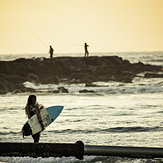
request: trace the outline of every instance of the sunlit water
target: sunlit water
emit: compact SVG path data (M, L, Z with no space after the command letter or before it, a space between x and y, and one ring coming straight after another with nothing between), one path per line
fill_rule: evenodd
M74 143L80 139L86 145L105 145L151 147L163 147L163 102L162 98L163 90L163 82L162 78L152 79L147 79L136 77L133 82L128 84L112 82L104 83L98 82L94 84L99 84L99 87L87 87L86 89L84 84L72 85L66 85L62 84L58 85L37 85L27 82L23 84L27 86L43 92L39 93L36 93L38 102L47 107L54 105L63 105L64 109L58 118L48 127L42 132L40 142L42 143L46 142L57 143ZM25 107L29 93L25 93L15 94L9 93L5 95L0 95L1 106L0 111L0 142L33 142L31 136L23 138L20 132L23 125L27 119L25 115L24 107ZM79 160L74 157L67 157L57 158L51 157L47 158L17 157L0 157L0 161L5 162L74 162L94 162L98 163L111 162L131 162L135 163L144 162L163 162L163 159L141 159L125 158L106 156L84 156L83 161ZM126 59L130 58L134 62L143 62L159 65L161 65L161 58L162 52L152 52L154 53L137 53L123 54ZM57 89L58 86L63 86L69 90L68 94L61 93L59 94L48 93L49 90ZM94 93L79 93L79 91L84 89L93 90L96 92ZM146 54L149 57L145 57Z

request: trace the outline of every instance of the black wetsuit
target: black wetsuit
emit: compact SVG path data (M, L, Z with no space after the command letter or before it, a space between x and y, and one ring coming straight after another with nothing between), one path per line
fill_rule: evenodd
M53 51L54 51L52 47L50 49L50 56L52 59L53 55Z
M89 53L87 47L90 46L86 44L84 45L85 51L85 58L87 56L88 58Z
M29 118L33 116L35 114L36 114L39 122L42 128L42 132L44 129L44 127L41 115L40 114L40 110L36 108L31 105L30 105L29 109L30 107L30 117ZM40 136L40 132L37 133L33 135L32 136L34 140L34 142L39 142Z

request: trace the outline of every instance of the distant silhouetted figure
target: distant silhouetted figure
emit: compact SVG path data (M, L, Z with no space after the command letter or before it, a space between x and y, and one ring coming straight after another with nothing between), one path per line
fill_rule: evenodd
M51 59L53 56L53 52L54 50L50 44L50 51L49 49L50 57Z
M86 42L84 45L85 51L85 57L88 57L89 53L87 47L89 47L89 44L88 46Z

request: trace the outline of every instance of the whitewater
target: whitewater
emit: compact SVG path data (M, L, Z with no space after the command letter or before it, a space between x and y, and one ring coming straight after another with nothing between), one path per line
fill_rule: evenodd
M63 105L64 109L58 118L48 127L41 134L40 143L74 143L80 139L85 145L97 145L120 146L156 147L163 147L163 102L162 98L163 90L163 78L143 78L143 75L147 72L142 72L141 74L137 74L132 83L108 82L99 82L93 83L99 86L97 87L85 87L85 84L66 84L62 83L58 84L47 84L45 85L32 83L27 80L24 84L25 87L37 89L37 101L47 107L54 105ZM20 131L23 125L27 120L24 108L26 104L28 96L33 93L9 93L0 95L0 142L34 142L31 136L23 138ZM162 158L149 159L106 156L84 156L83 160L79 160L74 157L48 157L44 158L40 157L36 158L30 157L4 157L0 156L0 162L34 162L38 163L42 162L69 163L85 162L106 163L106 162L117 163L123 162L124 163L148 163L163 162ZM136 63L141 62L145 64L159 65L162 66L162 60L163 52L121 52L116 53L92 53L91 56L111 56L116 55L128 60L132 63ZM48 54L24 54L22 55L0 55L0 60L13 60L18 58L49 57ZM52 93L51 91L57 89L59 86L68 89L69 93ZM73 56L80 57L84 54L55 54L55 56ZM84 89L93 90L95 93L79 93L79 91Z

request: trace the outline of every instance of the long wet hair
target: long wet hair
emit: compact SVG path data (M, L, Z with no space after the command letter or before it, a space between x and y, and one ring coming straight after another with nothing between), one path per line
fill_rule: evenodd
M36 108L39 109L40 109L39 106L38 102L37 104L36 96L34 95L30 95L28 98L27 103L25 108L25 112L29 119L30 115L30 105L31 105Z

